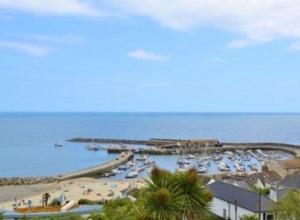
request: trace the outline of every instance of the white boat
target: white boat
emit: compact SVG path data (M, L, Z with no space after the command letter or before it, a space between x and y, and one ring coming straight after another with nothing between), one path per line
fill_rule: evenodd
M111 172L115 174L120 174L121 172L121 171L117 169L113 169Z
M264 153L262 150L259 149L255 151L257 152L257 153L265 158L270 158L270 156Z
M62 147L64 145L61 143L57 143L53 146L58 147Z
M117 168L120 170L127 170L127 166L125 165L121 165Z
M150 158L149 157L149 156L145 154L144 154L139 157L135 159L138 161L144 161Z
M179 158L177 161L177 164L190 164L190 161L187 160L183 158Z
M197 172L200 173L204 173L208 172L208 169L206 167L202 166L200 166L199 168L198 166Z
M126 178L134 178L138 176L138 171L136 170L133 170L129 171L125 177Z
M235 163L236 171L241 172L245 171L245 167L239 162L241 161L235 161Z
M149 165L154 164L156 163L152 160L148 158L148 160L147 158L144 162L144 165Z
M256 164L251 164L249 165L248 165L251 170L254 171L258 171L258 168Z
M131 168L129 167L133 167L137 164L133 161L129 161L126 165L127 165L127 167Z
M194 159L194 155L190 154L189 154L186 156L185 156L184 160L185 159L189 160Z
M146 169L144 167L140 166L135 169L135 170L140 173L144 171Z
M223 156L221 155L215 155L213 158L214 161L218 161L222 160Z
M91 145L87 145L86 148L85 146L86 150L93 151L97 151L101 150L101 147L98 146L94 144L89 144Z
M218 168L220 171L230 171L231 170L229 166L224 163L226 162L223 161L219 163Z

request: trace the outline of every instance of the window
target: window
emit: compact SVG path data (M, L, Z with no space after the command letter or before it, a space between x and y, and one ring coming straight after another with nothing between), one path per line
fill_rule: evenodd
M227 215L226 210L226 209L223 209L223 218L226 219L226 215L227 217L226 213Z

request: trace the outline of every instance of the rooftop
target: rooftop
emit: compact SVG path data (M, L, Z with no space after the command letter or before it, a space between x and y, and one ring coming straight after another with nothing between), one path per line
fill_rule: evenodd
M241 207L254 212L258 212L259 210L259 194L227 183L217 181L208 185L209 190L213 193L215 197L233 204L237 203L237 206ZM272 204L271 200L263 196L261 196L261 211L266 211L270 209Z
M278 186L281 188L294 189L299 189L300 187L300 172L297 173L293 175L287 176L286 178L279 182Z

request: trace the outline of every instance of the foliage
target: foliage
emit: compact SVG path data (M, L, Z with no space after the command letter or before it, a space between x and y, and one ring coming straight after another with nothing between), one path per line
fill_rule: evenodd
M241 218L241 220L259 220L258 216L256 215L243 215Z
M115 200L109 201L105 203L103 211L103 215L98 216L96 215L90 216L90 219L95 220L93 219L102 220L117 220L121 219L124 220L135 220L137 217L137 205L129 199L117 199Z
M110 201L104 204L103 214L94 214L89 217L90 220L156 220L176 220L181 219L198 220L209 220L216 219L208 214L209 206L212 196L210 192L205 188L195 170L190 170L186 172L181 172L173 173L156 168L154 168L150 176L147 186L134 193L134 197L137 199L134 203L129 199L118 199Z
M61 206L61 201L58 199L53 199L49 205L52 206Z
M87 199L81 199L78 201L78 205L96 205L100 203L97 201L95 201Z
M276 214L278 220L299 220L300 218L300 211L299 207L300 201L300 191L294 191L290 190L285 197L281 199L278 203L274 204L272 211Z
M263 188L259 188L255 186L254 185L251 189L251 191L259 193L260 192L262 196L267 196L270 192L270 188L268 187Z
M148 219L162 220L185 219L193 220L194 219L205 219L209 209L208 205L212 198L211 194L204 186L196 171L192 169L186 172L178 172L174 174L167 171L156 168L153 168L148 185L145 189L143 199L145 205L141 207L144 210L143 215L148 217Z
M3 220L4 219L3 214L5 213L1 212L0 213L0 220Z

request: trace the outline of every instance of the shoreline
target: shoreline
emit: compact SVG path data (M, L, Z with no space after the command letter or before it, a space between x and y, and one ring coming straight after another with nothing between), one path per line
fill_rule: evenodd
M115 153L121 153L118 157L112 160L102 164L92 167L81 170L59 175L40 177L12 177L0 178L0 186L4 186L11 185L15 186L22 185L47 184L50 183L58 183L65 180L84 177L99 177L103 174L110 171L115 168L126 163L134 157L134 155L138 153L147 154L173 155L184 154L199 154L206 153L223 152L229 150L241 150L245 151L249 149L255 150L256 149L269 150L284 151L292 154L296 157L300 157L300 146L296 145L281 143L267 143L269 142L259 143L242 142L236 143L223 143L221 147L203 147L202 144L205 140L201 140L201 146L196 145L190 146L189 144L181 146L177 144L165 145L154 147L141 149L137 152L129 148L125 148L121 147L117 148L115 147L107 148L108 153L112 152ZM192 143L196 140L181 140L185 143ZM164 139L169 142L172 141L178 141L180 140ZM156 140L160 141L163 139L149 139L152 140Z
M67 180L55 183L41 184L12 186L0 186L0 209L11 210L13 209L13 205L15 202L15 197L18 200L26 200L24 201L32 200L34 205L40 205L42 196L43 193L48 192L51 194L51 199L58 198L63 194L67 197L65 198L70 201L72 200L77 201L80 199L87 199L97 201L103 200L107 200L118 197L122 196L121 191L127 188L132 184L134 184L138 187L142 187L144 184L144 179L140 178L123 180L101 179L89 178L76 178L71 180ZM108 194L111 189L114 193L114 196L109 196ZM91 192L84 194L87 189L91 190Z

